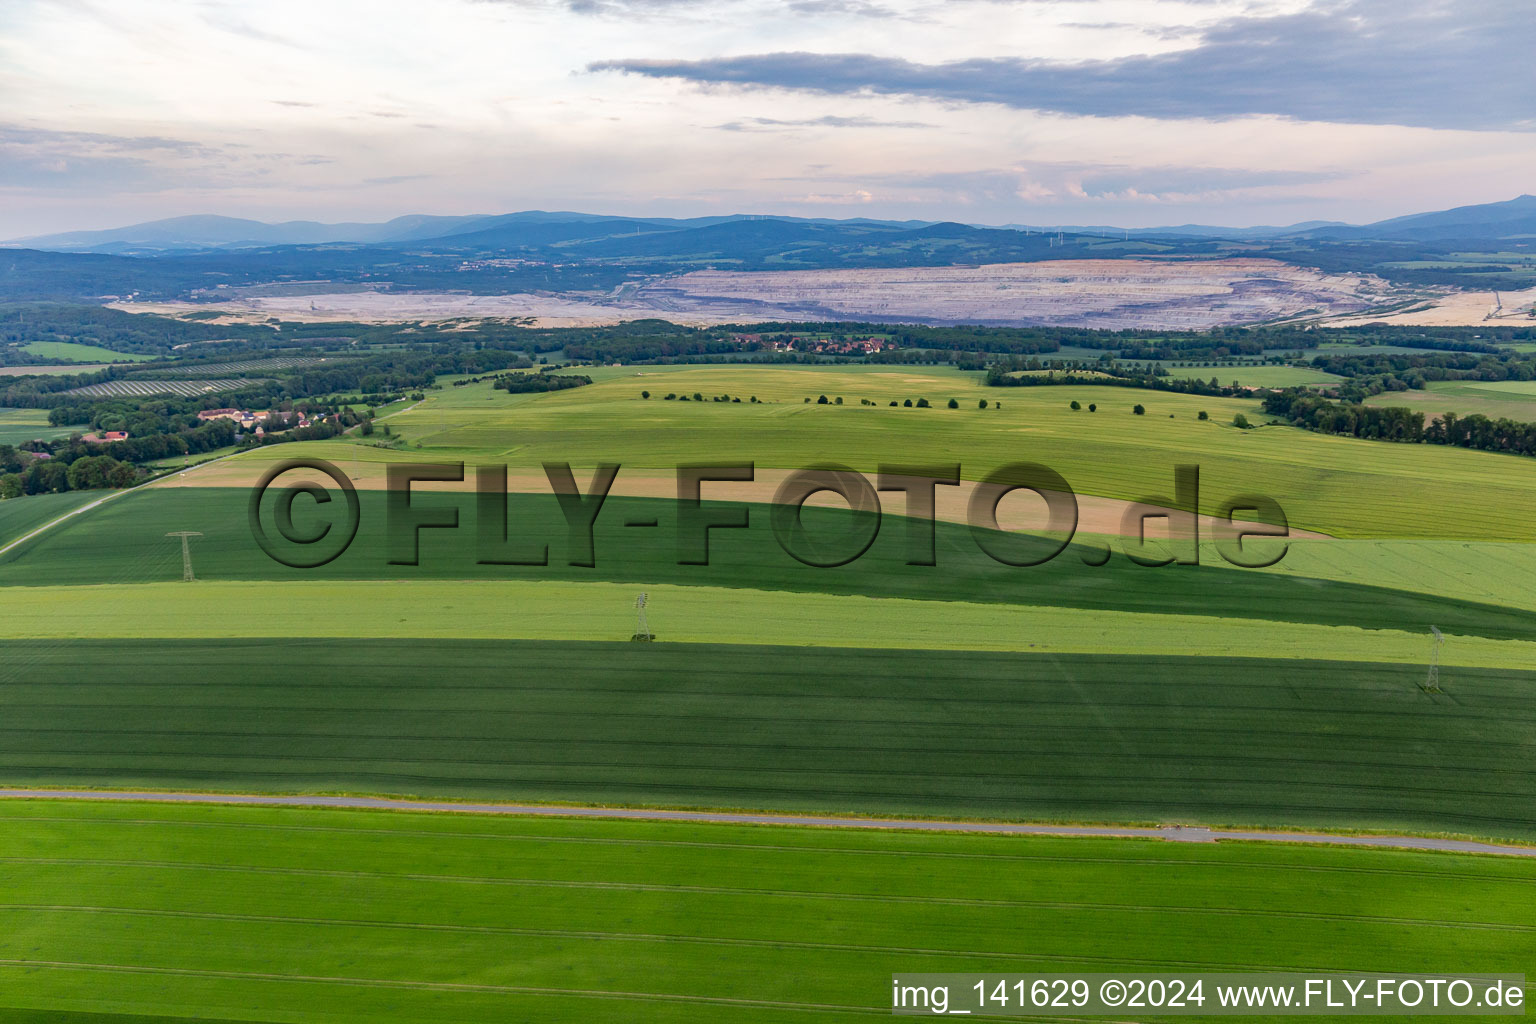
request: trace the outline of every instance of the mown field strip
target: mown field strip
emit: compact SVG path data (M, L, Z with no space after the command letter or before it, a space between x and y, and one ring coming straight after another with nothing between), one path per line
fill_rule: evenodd
M664 642L1051 653L1144 653L1148 655L1314 659L1422 664L1427 641L1415 630L1390 630L1204 616L766 591L738 588L611 583L404 580L263 583L260 588L261 614L234 613L253 593L250 583L209 581L120 585L0 587L0 639L184 638L395 638L406 632L421 638L565 640L623 640L634 632L633 598L643 589L650 595L649 622ZM1455 635L1442 653L1444 664L1473 668L1536 668L1536 642Z
M1446 954L1493 971L1523 971L1536 955L1536 931L1526 926L1536 864L1496 857L1255 845L1193 846L1146 841L874 832L652 822L475 819L475 836L454 835L465 819L420 813L141 805L137 823L114 820L121 808L87 801L0 804L0 855L8 858L0 916L0 980L7 1004L20 1010L71 1012L279 1021L591 1019L614 1012L638 1022L708 1019L729 1024L834 1019L884 1012L889 975L910 970L1336 970L1441 971ZM136 849L138 866L93 861L95 850ZM1388 911L1413 906L1412 922ZM771 890L742 882L774 878Z

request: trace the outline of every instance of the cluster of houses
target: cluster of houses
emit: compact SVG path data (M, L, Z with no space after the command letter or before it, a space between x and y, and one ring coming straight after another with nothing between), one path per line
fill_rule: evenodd
M254 412L232 408L222 408L198 412L198 419L204 423L220 419L228 419L234 421L241 428L252 431L256 436L263 436L265 432L264 422L270 418L272 413L268 411L260 411ZM296 427L305 428L312 426L312 421L307 415L299 413Z
M776 352L803 351L822 353L865 355L878 352L887 347L893 348L897 347L894 342L877 336L861 337L807 338L795 336L787 339L775 339L772 344L772 350Z

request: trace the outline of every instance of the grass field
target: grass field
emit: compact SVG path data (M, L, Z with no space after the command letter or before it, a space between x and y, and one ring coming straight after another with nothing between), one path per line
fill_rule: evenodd
M343 442L316 442L307 450L377 460L409 458L493 461L530 468L550 459L586 466L602 461L669 470L681 462L741 460L779 469L832 461L871 471L881 462L961 463L963 476L975 480L1003 464L1024 460L1051 465L1082 493L1135 500L1171 489L1175 464L1196 462L1202 469L1202 506L1211 513L1222 499L1261 490L1281 502L1293 525L1338 536L1526 540L1535 538L1527 511L1536 501L1536 464L1514 456L1358 440L1273 425L1245 431L1230 426L1238 411L1262 423L1258 400L1209 398L1105 387L986 388L975 374L907 368L746 367L737 366L635 368L588 387L550 394L508 396L483 383L439 392L387 421L409 447L402 454ZM742 403L664 401L666 393L740 396ZM888 401L927 397L936 408L890 408ZM821 394L845 398L842 406L814 404ZM296 452L269 450L253 457L277 459ZM1146 406L1147 416L1131 415L1136 403ZM943 407L954 396L961 408Z
M48 422L48 410L0 408L0 444L18 445L31 440L49 440L69 436L76 428L51 426Z
M1423 693L1421 666L1251 658L1179 657L529 641L254 639L21 641L2 644L0 775L9 784L210 789L232 791L371 791L413 795L1082 821L1174 821L1444 832L1536 839L1536 712L1529 702L1536 671L1447 669L1444 695Z
M855 562L831 569L804 565L782 550L761 505L747 528L714 532L707 565L679 564L683 556L674 502L658 499L610 497L593 532L595 566L573 566L565 519L552 496L514 495L507 500L513 541L524 547L548 547L548 565L484 564L484 558L509 556L479 543L475 496L448 492L417 497L416 508L457 509L461 529L422 531L415 565L392 564L392 559L412 557L410 547L390 544L385 493L361 491L359 536L341 557L323 567L295 570L270 559L251 536L247 492L236 488L150 488L123 497L98 511L62 525L0 558L0 587L160 583L180 578L180 548L165 534L189 528L204 534L193 543L196 572L205 582L270 581L308 586L324 580L511 580L633 583L911 599L915 601L1016 605L1346 626L1382 630L1425 629L1433 622L1449 633L1507 639L1536 637L1536 612L1512 605L1291 573L1264 573L1222 566L1213 548L1205 548L1206 565L1145 567L1118 555L1101 567L1088 567L1093 538L1036 567L1005 566L983 552L965 526L935 523L936 566L909 566L906 525L901 517L885 517L873 546ZM803 518L812 536L842 537L856 517L846 512L812 508ZM1016 538L1019 553L1041 558L1056 545L1037 538ZM1487 585L1526 594L1525 577L1518 574ZM1531 568L1536 546L1520 546L1510 560L1517 567ZM631 521L653 521L657 531L638 543Z
M64 342L39 342L29 343L21 347L26 352L47 358L84 363L141 362L155 359L153 355L122 352L92 345Z
M1460 963L1488 971L1528 972L1536 954L1530 911L1536 864L1510 858L1242 844L1192 846L1151 841L1027 838L368 812L31 802L0 805L0 1021L12 1024L142 1024L195 1019L284 1021L712 1021L760 1024L889 1014L889 975L902 971L1141 972L1304 970L1435 972Z
M0 501L0 547L72 509L104 496L106 491L82 491L28 496Z
M1522 422L1536 421L1536 381L1435 381L1429 382L1425 391L1389 392L1367 398L1367 404L1378 406L1397 406L1422 411L1430 418L1453 412L1460 416L1480 414L1496 419L1505 418Z
M1280 388L1298 386L1331 386L1345 381L1344 377L1307 367L1283 366L1182 366L1165 364L1171 377L1182 379L1195 379L1208 381L1214 377L1223 385L1235 384L1246 387Z

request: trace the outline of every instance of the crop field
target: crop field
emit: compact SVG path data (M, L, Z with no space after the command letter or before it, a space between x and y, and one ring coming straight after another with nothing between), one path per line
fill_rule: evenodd
M86 363L97 363L138 362L151 360L156 357L146 354L122 352L93 345L65 342L47 342L39 341L20 346L23 350L34 355L66 361Z
M1536 952L1529 911L1536 864L1510 859L1394 851L834 830L343 811L26 801L1 805L0 1022L61 1024L199 1019L338 1022L388 1018L418 1021L590 1020L763 1022L851 1019L886 1013L888 978L900 971L1198 971L1329 970L1434 972L1449 958L1499 972L1526 971Z
M27 441L38 439L50 440L60 437L67 437L73 430L68 427L56 427L48 424L48 410L0 408L0 444L18 445Z
M1423 391L1387 392L1367 398L1367 404L1378 406L1400 406L1424 412L1427 418L1439 417L1448 411L1462 417L1478 413L1493 419L1505 418L1521 422L1536 422L1536 381L1433 381Z
M55 376L95 372L106 368L108 364L100 363L96 364L77 364L43 365L27 364L8 366L0 366L0 377L10 377L39 375L46 376Z
M1258 424L1266 420L1257 400L1212 398L1094 386L987 388L976 374L900 367L846 373L843 368L685 367L641 368L570 392L509 396L483 383L431 394L426 401L387 420L406 448L392 453L360 445L316 443L314 454L377 461L389 459L465 460L535 467L547 459L587 466L603 461L670 472L679 462L752 460L760 467L794 468L831 461L869 472L883 462L960 463L963 477L974 480L1009 462L1044 462L1082 493L1132 500L1169 493L1176 464L1200 465L1202 510L1214 514L1224 498L1261 491L1279 500L1293 526L1337 536L1522 541L1536 539L1527 510L1536 502L1536 463L1518 457L1421 445L1400 445L1311 433L1279 424L1243 431L1230 425L1239 411ZM889 402L927 398L933 408L890 407ZM665 401L667 393L704 396L704 402ZM741 404L709 401L723 393L742 398ZM816 405L821 394L843 405ZM1131 415L1139 402L1148 414ZM281 458L270 450L256 458Z
M1525 586L1515 578L1499 586L1485 580L1479 599L1367 584L1364 573L1349 581L1291 573L1267 573L1225 566L1209 547L1203 565L1140 566L1119 555L1098 568L1085 564L1098 540L1086 540L1039 566L1006 566L983 552L965 526L935 523L936 566L909 566L906 522L889 516L867 552L847 565L825 568L803 564L783 551L762 508L746 529L718 532L710 545L708 565L681 564L675 508L669 500L610 497L593 531L593 567L572 565L567 527L552 496L515 495L508 498L509 521L518 524L513 540L526 548L548 547L549 565L507 565L509 549L484 547L479 539L475 496L447 492L416 498L415 507L458 511L461 529L423 531L416 553L390 544L384 492L361 491L358 537L341 557L314 569L291 569L266 556L250 534L247 492L233 488L150 488L68 523L0 558L0 588L166 582L179 576L179 546L164 537L175 529L197 529L196 566L202 582L263 581L302 583L336 580L608 581L910 599L915 601L989 603L1395 629L1423 629L1431 622L1459 635L1518 640L1536 635L1536 612L1523 610L1523 593L1505 603L1502 594ZM852 513L808 509L803 520L810 535L837 539L858 528ZM1058 545L1039 536L1009 538L1018 559L1043 557ZM630 521L658 522L658 544L635 544ZM1509 560L1514 567L1530 567L1531 556L1522 545ZM391 564L402 556L418 558L417 565Z
M372 791L412 795L1039 820L1178 821L1442 832L1534 839L1536 716L1528 701L1536 671L1456 669L1441 696L1419 690L1420 666L1280 659L700 645L517 641L256 639L5 641L0 771L7 783L278 792Z
M163 374L184 372L201 376L258 375L322 364L332 361L324 357L275 357L196 365L182 368L172 365L137 372L144 374L154 373Z
M591 368L592 386L514 396L472 383L383 408L373 435L273 446L164 478L63 523L0 558L0 785L227 793L373 793L415 798L1065 823L1198 824L1536 841L1536 534L1536 465L1515 457L1231 425L1238 412L1264 424L1259 402L1090 386L984 388L977 374L930 367L710 365ZM882 1012L892 971L923 970L1532 970L1536 861L1401 851L471 815L29 800L0 802L0 1024L184 1024L188 1021L811 1020ZM879 521L837 506L804 509L801 537L837 550L878 524L862 555L835 568L808 565L784 551L765 497L790 467L960 464L968 482L1016 460L1051 465L1081 493L1082 527L1057 556L1037 566L1003 565L982 544L1031 562L1060 543L1037 532L974 531L941 499L931 565L909 565L920 531L892 494ZM1199 464L1201 512L1256 490L1278 498L1299 535L1275 566L1246 570L1224 562L1206 524L1196 565L1134 565L1119 531L1123 500L1172 501L1175 465ZM250 485L279 460L330 459L358 488L359 529L344 553L316 569L289 568L263 553L251 534ZM510 466L504 509L463 484L414 488L409 507L459 525L392 533L385 464L459 462ZM747 514L746 528L710 530L706 565L673 497L676 464L754 461L764 490L706 489L706 515ZM584 489L597 462L622 463L584 558L539 464L568 461ZM0 501L0 543L99 495L86 492ZM338 508L300 496L291 509L296 532L312 534ZM1437 691L1424 689L1432 624L1445 635ZM655 643L632 643L641 592ZM190 530L195 581L182 581L181 531ZM277 535L270 497L257 521Z
M238 390L251 385L257 381L242 379L142 380L138 379L123 379L71 389L64 393L92 398L129 397L145 397L168 394L183 397L196 397L217 392Z
M1346 379L1337 375L1307 367L1285 366L1232 366L1210 365L1203 366L1169 365L1168 369L1170 376L1181 379L1218 380L1222 385L1236 384L1243 387L1278 388L1301 386L1329 386L1341 383Z
M84 491L34 495L0 502L0 547L72 509L102 497L101 492Z

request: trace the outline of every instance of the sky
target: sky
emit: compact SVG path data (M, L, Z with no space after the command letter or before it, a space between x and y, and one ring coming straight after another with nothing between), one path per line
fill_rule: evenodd
M1536 89L1527 0L389 0L6 0L0 7L0 239L205 212L267 220L381 220L404 214L494 214L534 208L662 217L744 213L1040 225L1286 224L1313 219L1359 222L1536 192Z

